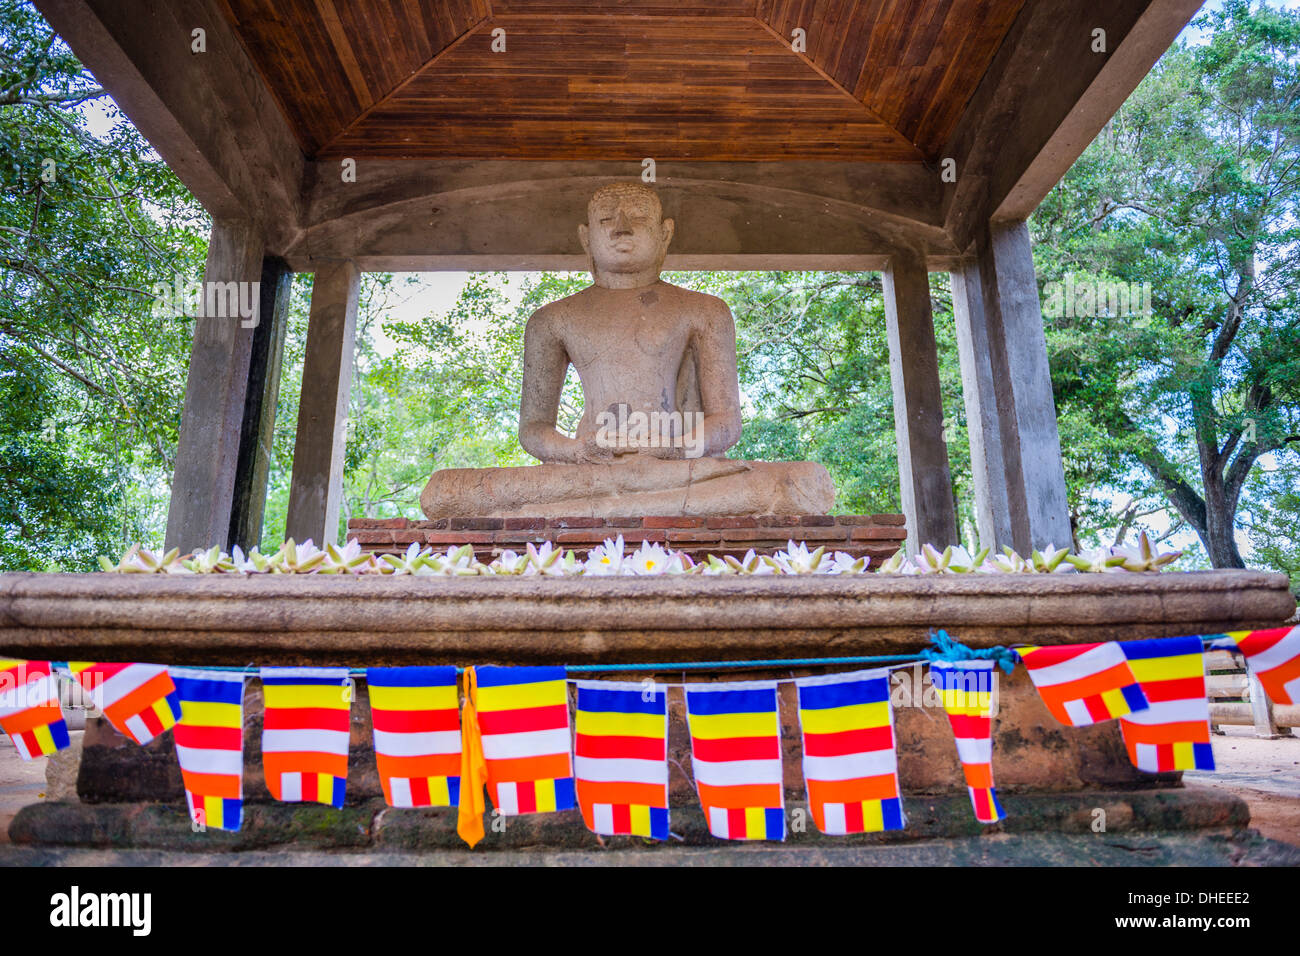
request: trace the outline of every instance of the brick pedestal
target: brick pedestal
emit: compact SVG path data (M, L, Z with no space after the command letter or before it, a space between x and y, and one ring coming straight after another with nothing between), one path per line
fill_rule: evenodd
M528 543L550 542L556 546L581 552L621 535L629 552L647 541L661 543L697 558L709 554L742 556L750 549L766 554L785 547L790 540L870 558L875 567L903 546L906 536L903 515L894 514L871 515L781 515L722 517L655 516L612 518L445 518L432 521L414 521L404 518L382 519L352 519L348 525L347 539L358 541L366 552L393 553L404 551L413 543L442 549L471 544L479 561L488 562L506 550L522 551Z

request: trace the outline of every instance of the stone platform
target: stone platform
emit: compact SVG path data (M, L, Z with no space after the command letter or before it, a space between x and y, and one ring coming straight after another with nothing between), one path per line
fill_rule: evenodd
M441 549L471 544L478 559L487 563L505 550L522 551L528 543L539 544L548 541L559 547L584 552L608 539L622 535L628 553L647 540L683 551L695 558L708 554L743 556L748 549L767 554L786 547L789 540L870 558L875 567L903 547L907 533L903 514L877 514L873 515L769 515L754 517L686 517L682 516L518 518L455 517L417 521L404 518L376 519L354 518L348 522L347 540L356 540L364 551L383 554L403 551L413 543Z

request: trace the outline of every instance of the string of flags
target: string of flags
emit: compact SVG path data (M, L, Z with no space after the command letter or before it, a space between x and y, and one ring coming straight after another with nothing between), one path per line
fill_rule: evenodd
M805 790L810 814L821 833L836 835L900 830L907 826L898 777L890 676L894 666L783 680L679 684L572 679L563 667L468 667L459 688L455 666L367 668L376 762L386 803L393 807L458 807L458 831L471 847L484 837L485 796L502 815L580 810L585 825L596 834L669 839L667 688L683 686L694 783L711 834L727 840L784 840L786 829L778 684L795 684ZM990 825L1004 818L993 778L994 671L1022 663L1050 714L1063 725L1078 727L1118 719L1130 761L1143 772L1214 769L1204 665L1207 648L1236 651L1276 705L1300 702L1300 627L1202 636L972 651L940 632L928 651L931 679L949 719L976 820ZM90 694L115 729L140 745L173 728L189 813L196 824L234 831L242 827L244 673L192 667L70 662L66 673ZM277 801L345 805L353 680L343 667L264 667L259 670L265 702L261 747L267 786ZM47 755L70 744L57 690L61 670L49 662L0 659L0 725L25 760ZM575 683L576 709L571 728L568 684Z

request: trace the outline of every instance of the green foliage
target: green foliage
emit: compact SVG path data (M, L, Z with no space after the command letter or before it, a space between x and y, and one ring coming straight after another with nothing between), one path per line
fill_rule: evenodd
M178 425L192 327L185 320L154 317L151 286L178 273L196 278L203 262L206 222L192 198L28 3L0 0L0 341L0 441L4 449L0 509L0 568L85 570L93 567L95 553L117 551L128 541L161 529ZM81 104L93 102L107 105L114 122L105 134L91 134Z

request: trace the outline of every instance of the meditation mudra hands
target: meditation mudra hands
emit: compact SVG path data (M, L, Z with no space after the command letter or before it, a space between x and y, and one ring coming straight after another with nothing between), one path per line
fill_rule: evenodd
M722 299L662 282L659 276L676 224L663 216L658 195L647 185L631 183L601 187L589 202L587 223L577 229L595 281L589 288L538 309L526 324L519 438L523 448L544 464L524 468L450 469L434 472L420 500L428 518L448 516L709 515L825 513L834 504L834 488L824 467L808 462L746 462L717 458L740 439L741 421L734 320ZM584 413L573 438L559 432L556 424L566 373L572 365L582 386Z

